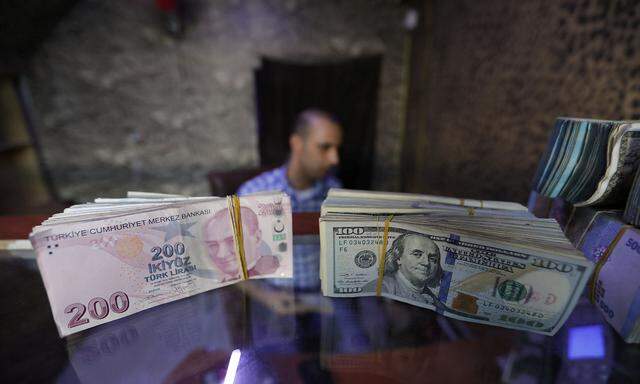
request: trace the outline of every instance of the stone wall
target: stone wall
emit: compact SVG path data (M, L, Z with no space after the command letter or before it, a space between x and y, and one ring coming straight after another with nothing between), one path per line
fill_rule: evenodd
M428 0L423 3L427 19L422 26L426 28L414 45L414 67L411 84L406 164L412 165L404 180L404 188L411 191L492 199L504 199L525 202L538 161L545 147L556 116L570 116L609 119L640 119L640 3L636 1L605 1L587 0L551 1L541 0L521 1ZM421 75L423 82L415 83Z
M69 199L86 200L94 197L119 195L130 189L201 195L209 193L205 173L210 170L248 168L259 164L255 115L253 71L259 64L261 55L286 59L316 60L347 58L370 54L384 54L380 86L377 130L374 186L380 189L397 189L399 185L401 139L405 33L402 27L404 8L399 0L266 0L185 0L186 27L183 39L171 39L163 30L152 0L124 1L89 0L79 3L56 28L34 57L29 73L37 130L46 163L62 196Z

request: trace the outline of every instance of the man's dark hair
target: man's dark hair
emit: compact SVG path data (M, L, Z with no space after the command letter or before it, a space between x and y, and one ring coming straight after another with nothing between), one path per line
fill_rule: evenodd
M315 118L322 118L330 121L336 125L341 126L340 122L335 116L328 112L318 109L306 109L298 114L294 126L293 133L297 134L303 138L306 138L309 132L309 128L312 124L312 120Z

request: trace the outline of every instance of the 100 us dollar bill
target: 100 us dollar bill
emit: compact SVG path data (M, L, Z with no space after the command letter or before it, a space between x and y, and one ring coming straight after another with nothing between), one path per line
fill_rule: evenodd
M321 221L322 275L322 288L325 295L338 297L375 296L378 285L382 296L430 309L447 316L457 319L552 335L560 328L570 313L590 276L592 264L584 258L554 255L541 249L528 248L425 226L397 223L390 224L382 276L379 282L379 271L383 238L383 226L373 221Z
M78 219L77 215L71 221L46 224L34 228L30 238L37 255L37 260L49 300L55 322L62 337L89 328L165 303L244 280L243 269L237 251L227 198L215 198L204 201L183 202L158 208L138 210L128 213L102 217L93 215L91 219ZM240 201L246 274L248 278L292 278L292 230L290 198L282 192L241 197Z

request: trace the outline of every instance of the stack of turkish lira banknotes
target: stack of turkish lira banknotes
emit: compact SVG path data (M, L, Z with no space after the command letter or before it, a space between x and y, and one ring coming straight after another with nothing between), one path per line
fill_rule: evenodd
M320 222L322 292L329 297L382 296L429 309L456 319L552 335L561 327L573 309L591 274L593 266L567 239L555 220L536 218L518 203L461 199L436 196L332 189L323 203Z
M624 222L621 210L599 210L589 207L581 207L574 209L565 230L566 234L578 249L582 251L587 258L600 267L595 269L593 283L589 287L589 296L608 322L613 326L626 342L633 343L640 342L640 275L640 231Z
M51 217L33 229L30 235L56 324L61 337L165 303L241 281L247 278L292 278L292 219L290 198L281 192L266 192L234 198L204 197L189 197L132 191L126 198L98 198L92 203L73 206ZM241 233L231 223L241 221Z

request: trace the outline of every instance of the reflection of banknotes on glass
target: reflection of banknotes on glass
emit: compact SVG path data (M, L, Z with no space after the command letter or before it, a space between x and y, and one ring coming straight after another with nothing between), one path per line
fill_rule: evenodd
M160 306L116 322L89 331L78 337L69 337L66 342L70 361L81 383L169 382L169 378L178 370L185 370L185 366L197 365L199 356L193 353L199 351L207 357L207 368L213 370L224 370L228 363L229 354L241 340L234 340L233 333L234 326L230 319L230 310L238 308L232 304L237 301L240 294L228 288ZM216 327L210 326L214 318Z
M292 225L289 197L280 193L263 193L240 198L238 207L241 229L235 231L231 223L230 200L222 198L173 198L170 202L154 197L147 202L109 201L106 208L98 209L104 203L97 203L74 207L34 228L30 238L38 256L38 262L58 329L63 336L164 303L223 286L248 278L292 277Z
M337 206L327 205L320 224L322 289L325 295L344 297L379 295L433 310L453 318L553 335L564 322L575 304L592 270L592 264L576 251L553 220L524 217L516 212L494 210L482 212L482 207L467 212L455 208L446 213L440 207L417 214L406 214L397 216L348 213L340 214ZM360 203L366 206L367 200L363 198Z

